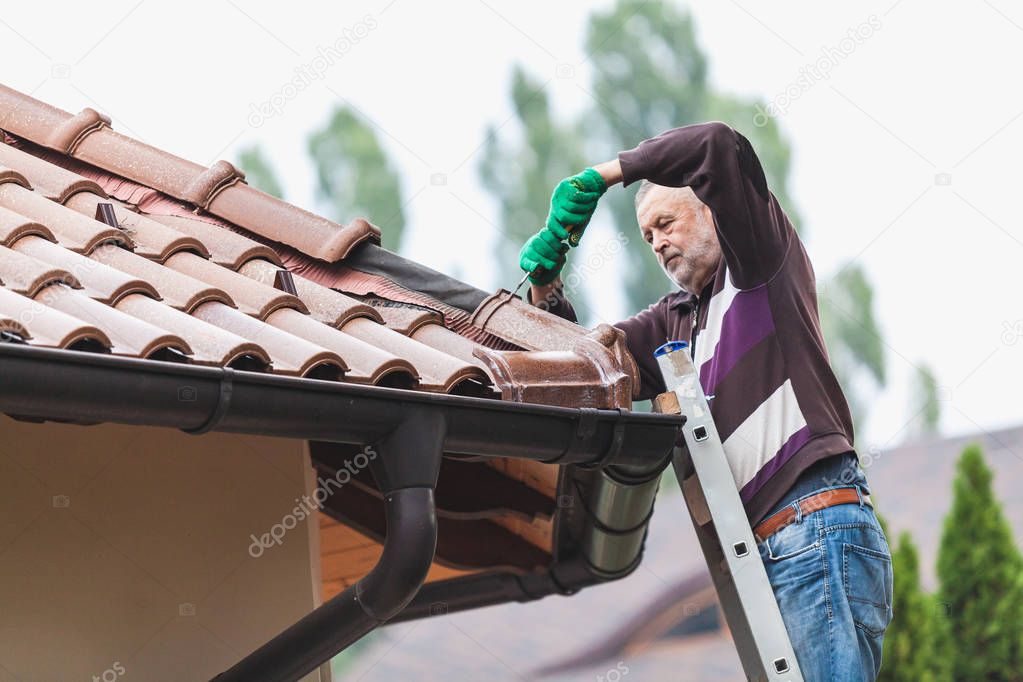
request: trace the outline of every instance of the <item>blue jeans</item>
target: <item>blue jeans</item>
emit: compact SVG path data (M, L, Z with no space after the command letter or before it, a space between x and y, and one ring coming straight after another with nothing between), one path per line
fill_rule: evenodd
M822 490L854 486L860 491L860 503L840 504L801 515L797 509L797 521L783 528L758 545L797 659L806 682L833 682L874 681L880 668L883 635L892 617L893 572L889 546L872 508L862 500L869 492L864 473L853 458L842 479L825 475L815 491L806 492L805 480L793 499L783 498L777 508Z

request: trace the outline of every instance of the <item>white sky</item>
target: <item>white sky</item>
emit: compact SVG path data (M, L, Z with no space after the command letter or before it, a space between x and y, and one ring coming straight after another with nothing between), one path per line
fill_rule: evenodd
M804 2L770 3L691 2L716 88L769 101L797 79L800 70L874 14L876 30L787 108L779 120L793 147L793 194L807 229L810 251L821 279L853 257L865 266L876 286L878 311L888 349L890 387L880 398L861 446L896 440L909 415L904 391L914 362L929 362L947 389L943 427L952 434L1017 424L1023 414L1016 385L1023 365L1023 305L1019 297L1023 239L1018 212L1023 96L1013 67L1023 62L1023 10L1008 2L928 3L912 0L842 4ZM73 112L90 105L111 115L116 129L200 163L235 158L241 148L259 141L269 152L293 202L312 205L312 174L304 152L306 137L341 96L376 124L403 177L410 221L406 255L488 290L514 283L495 281L491 264L497 207L476 181L477 152L487 124L509 120L508 78L515 62L544 80L557 112L566 121L590 105L582 42L586 15L607 2L498 4L495 0L419 3L407 0L328 3L131 1L102 3L11 3L0 18L0 50L6 84ZM287 101L281 113L254 127L250 106L271 98L303 66L345 33L361 37L311 86ZM589 285L608 322L625 315L612 266L601 271ZM558 64L574 66L570 77L558 77ZM434 173L446 174L446 185L430 184ZM599 243L602 226L597 223L588 241ZM935 184L941 173L951 174L951 184Z

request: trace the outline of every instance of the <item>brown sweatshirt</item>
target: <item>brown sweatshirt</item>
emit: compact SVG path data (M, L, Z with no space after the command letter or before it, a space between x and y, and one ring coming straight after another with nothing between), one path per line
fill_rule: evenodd
M628 346L640 369L642 400L666 390L652 352L665 341L688 341L749 520L754 526L793 485L801 473L812 464L828 456L852 451L853 426L847 403L830 366L819 323L814 272L802 243L767 185L763 169L749 141L725 123L713 122L672 129L619 154L625 187L642 178L663 186L689 186L713 214L723 257L715 276L699 296L680 291L666 296L643 311L615 325L626 332ZM560 295L548 309L558 316L576 320L571 304Z

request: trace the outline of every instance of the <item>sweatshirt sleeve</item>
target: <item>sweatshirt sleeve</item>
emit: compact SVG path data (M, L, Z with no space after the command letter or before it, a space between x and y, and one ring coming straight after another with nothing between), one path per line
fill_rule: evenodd
M557 286L543 301L535 302L532 299L532 291L531 287L526 289L526 302L542 309L556 316L571 322L579 322L574 308L565 296L562 286Z
M618 153L625 186L644 178L657 185L676 187L690 186L700 200L709 207L714 217L720 245L734 284L741 289L751 288L769 280L780 268L794 230L767 186L765 175L756 153L746 138L725 123L710 122L672 129L645 141L633 149Z
M642 400L650 399L666 390L661 372L654 356L654 351L669 339L665 322L667 310L666 297L636 314L614 325L625 332L627 348L638 365L640 377L640 389L637 399Z

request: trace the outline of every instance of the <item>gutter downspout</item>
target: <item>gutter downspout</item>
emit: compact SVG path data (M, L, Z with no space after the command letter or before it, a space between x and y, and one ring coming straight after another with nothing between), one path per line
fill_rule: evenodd
M228 670L213 678L217 682L294 682L402 611L420 589L433 562L437 541L437 526L434 494L440 467L446 423L443 413L435 408L424 408L413 412L375 446L377 453L370 466L384 496L387 527L382 556L372 570L356 583L285 630Z

